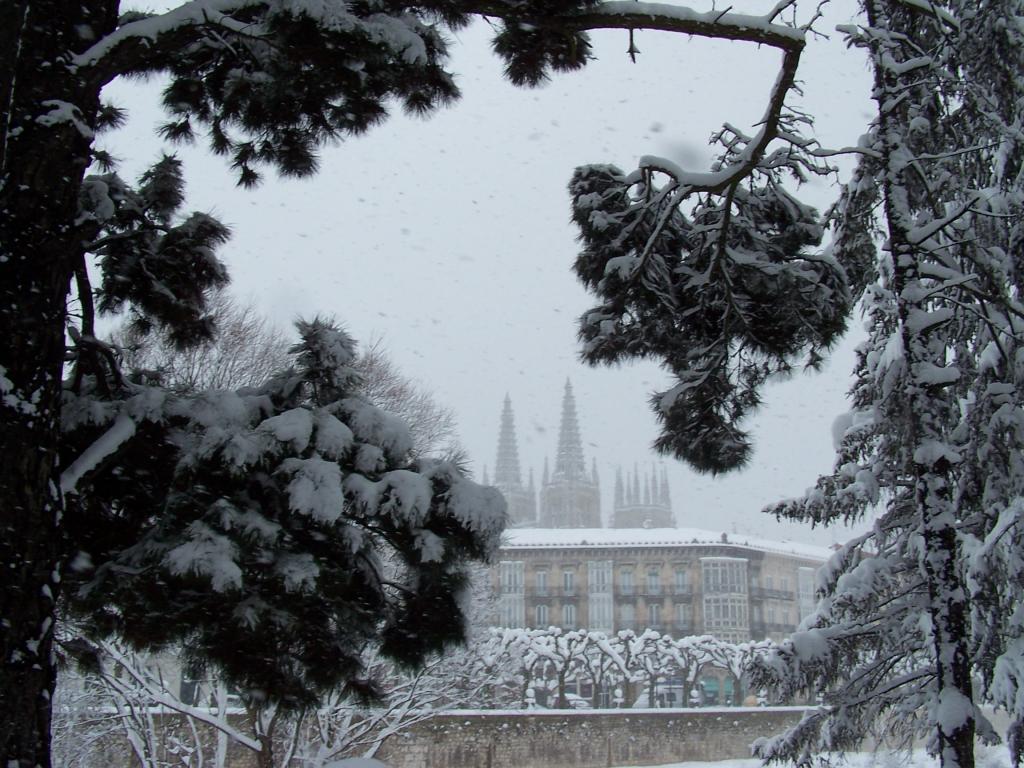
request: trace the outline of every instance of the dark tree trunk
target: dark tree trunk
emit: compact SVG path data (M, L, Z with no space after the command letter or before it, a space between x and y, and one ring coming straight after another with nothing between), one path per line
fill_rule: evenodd
M263 719L263 714L257 711L253 716L257 724L256 735L260 745L260 749L256 756L257 768L274 768L275 764L274 745L274 735L279 716L276 710L265 723Z
M16 67L26 23L29 4L27 0L5 0L0 6L0 117L5 118L0 120L0 173L6 166L9 124L7 119L13 102L16 79Z
M70 275L83 254L76 222L80 186L88 162L99 89L79 81L66 65L66 52L87 46L89 30L101 32L113 25L112 5L30 1L6 4L0 14L0 90L0 105L4 107L0 185L0 372L0 570L0 766L49 766L50 703L56 678L53 656L54 609L60 581L62 503L57 462L65 323Z
M958 559L955 515L949 485L950 462L945 456L931 457L934 451L917 453L919 446L948 444L950 400L941 388L917 377L922 363L941 366L945 364L945 344L932 344L929 335L938 331L934 328L911 328L913 312L928 312L927 298L919 299L921 267L929 255L908 236L916 211L928 210L934 203L913 191L905 159L910 105L915 98L926 101L932 94L920 92L917 72L902 74L898 67L884 66L885 61L898 61L898 55L888 37L873 43L875 97L879 107L878 131L885 169L883 184L886 221L893 267L893 284L907 374L906 429L902 442L908 471L913 473L915 509L923 532L923 548L920 565L927 583L939 712L936 724L941 768L974 768L975 719L971 709L973 696L967 640L967 593L957 566ZM865 2L869 26L915 39L915 35L930 33L914 26L920 22L912 10L881 0ZM933 210L934 216L942 216L943 210ZM931 25L935 20L926 17L924 23Z

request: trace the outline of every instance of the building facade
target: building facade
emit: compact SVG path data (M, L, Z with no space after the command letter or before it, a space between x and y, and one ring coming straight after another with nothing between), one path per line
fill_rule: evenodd
M770 638L777 641L789 635L814 607L814 574L830 554L826 548L761 540L694 529L584 529L573 531L521 529L508 532L498 563L492 570L492 585L498 601L497 623L502 626L575 629L580 628L609 632L650 628L674 636L709 634L733 642Z
M523 486L511 402L507 395L501 417L494 482L508 500L511 528L506 535L499 562L492 570L492 584L498 600L497 625L512 627L586 629L610 632L651 628L674 637L709 634L731 642L787 637L814 608L815 573L831 553L827 548L754 539L742 535L676 527L666 470L653 467L648 471L617 472L609 528L602 528L601 499L596 466L586 467L572 384L565 382L558 439L553 472L546 462L538 495L531 482Z

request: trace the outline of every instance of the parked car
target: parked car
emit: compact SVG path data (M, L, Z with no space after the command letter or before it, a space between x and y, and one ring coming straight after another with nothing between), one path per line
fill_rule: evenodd
M567 693L565 697L569 704L570 708L575 709L591 709L592 705L591 701L576 694Z

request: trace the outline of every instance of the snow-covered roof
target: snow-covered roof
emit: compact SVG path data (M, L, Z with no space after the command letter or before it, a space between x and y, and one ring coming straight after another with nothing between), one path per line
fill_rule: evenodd
M516 528L507 530L503 536L501 549L509 550L582 548L673 547L685 547L699 545L727 546L801 557L821 561L828 559L833 552L827 548L804 543L771 541L734 533L726 533L723 541L723 532L689 528L619 528L613 529L595 528L562 529Z

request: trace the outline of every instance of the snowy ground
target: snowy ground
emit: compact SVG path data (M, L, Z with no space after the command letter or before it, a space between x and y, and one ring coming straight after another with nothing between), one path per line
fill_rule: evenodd
M898 752L852 753L840 758L834 758L832 764L836 768L936 768L938 761L928 755L922 750L916 750L910 753ZM700 762L692 761L631 768L761 768L761 761L754 759L737 759L711 762ZM1011 762L1005 745L995 747L979 747L976 753L976 768L1011 768ZM389 768L376 760L356 759L332 764L327 768Z
M836 758L832 764L838 768L936 768L938 761L930 757L922 750L916 750L911 753L900 752L855 753L847 755L843 759ZM739 759L711 762L683 762L642 767L645 768L761 768L761 761L754 759ZM1005 745L990 748L980 747L976 753L976 764L978 768L1011 768L1011 762Z

